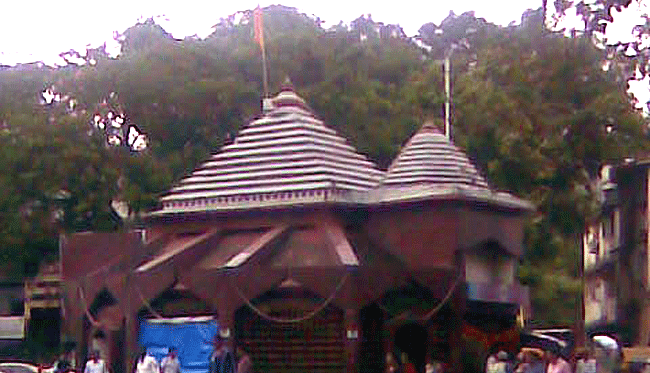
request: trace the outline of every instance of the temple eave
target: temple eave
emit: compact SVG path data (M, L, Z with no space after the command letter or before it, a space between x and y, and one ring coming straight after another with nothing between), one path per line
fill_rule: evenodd
M166 202L163 208L145 215L149 217L167 216L183 214L211 213L254 210L279 209L324 206L363 206L368 207L407 203L430 202L460 202L486 204L491 206L519 211L531 211L535 209L533 205L508 193L495 192L485 188L454 185L445 186L437 185L414 185L416 186L395 188L385 187L370 191L328 190L320 190L308 192L279 193L272 195L259 195L237 196L229 198L211 200L193 199Z

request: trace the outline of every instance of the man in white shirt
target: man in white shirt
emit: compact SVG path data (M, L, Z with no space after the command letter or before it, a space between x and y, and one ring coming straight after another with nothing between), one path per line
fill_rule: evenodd
M172 347L169 350L168 355L164 357L161 363L161 369L162 373L181 373L180 366L180 362L178 357L176 348Z
M99 351L93 351L90 356L90 358L86 364L84 371L84 373L108 373L108 369L104 360L100 359L99 355Z
M145 348L138 359L136 363L135 373L160 373L160 368L156 359L152 356L147 353Z

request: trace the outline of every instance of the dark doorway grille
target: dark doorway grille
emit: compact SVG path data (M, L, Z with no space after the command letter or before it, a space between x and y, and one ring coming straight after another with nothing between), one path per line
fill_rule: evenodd
M327 307L311 319L298 323L279 323L262 318L245 306L237 312L237 342L252 358L255 370L259 372L298 373L308 372L313 373L339 373L345 371L345 336L343 312L331 306ZM317 307L318 303L310 301L298 302L294 299L286 303L276 300L259 305L267 315L277 318L287 319L298 318Z

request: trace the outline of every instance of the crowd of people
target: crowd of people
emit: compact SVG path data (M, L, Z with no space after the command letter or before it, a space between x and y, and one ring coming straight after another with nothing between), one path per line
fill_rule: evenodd
M595 367L595 361L589 359L586 355L577 356L576 367L575 372L569 363L561 356L559 348L550 347L547 351L535 348L522 348L518 354L512 355L505 351L499 351L491 355L487 359L485 373L597 373ZM407 354L402 353L399 360L396 359L395 355L390 352L386 356L385 367L386 365L385 373L415 373L416 369L414 365L409 359ZM425 373L443 373L448 370L444 362L433 360L427 360L425 367Z
M535 348L522 348L518 354L512 355L505 351L500 351L491 355L487 359L485 373L598 373L596 361L586 350L576 351L574 368L561 354L558 346L551 346L545 351ZM224 339L217 335L214 340L214 348L209 360L209 373L252 373L253 364L249 355L239 347L231 349ZM178 356L178 351L172 347L164 358L159 362L144 349L137 359L132 373L181 373L181 363ZM405 353L401 354L399 361L392 353L387 353L386 358L386 373L417 373L416 368ZM100 356L99 351L92 351L85 366L84 373L110 373L107 364ZM427 361L425 373L444 373L445 369L444 363L435 361Z
M516 356L512 357L509 353L502 351L489 356L486 365L486 373L596 373L596 360L586 351L580 351L575 356L575 368L561 355L559 347L555 346L551 346L545 351L535 348L523 348Z
M214 349L209 359L209 373L252 373L252 362L249 355L242 349L236 347L233 352L226 342L217 335L214 341ZM171 347L168 353L160 362L144 348L136 360L132 373L181 373L181 363L178 356L177 348ZM110 373L107 364L100 356L99 351L92 351L86 364L84 369L84 373Z

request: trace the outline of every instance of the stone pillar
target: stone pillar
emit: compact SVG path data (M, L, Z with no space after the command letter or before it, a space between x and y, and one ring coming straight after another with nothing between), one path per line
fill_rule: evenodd
M450 345L450 367L449 371L455 373L459 373L463 371L463 343L462 328L464 321L464 317L466 310L467 295L465 279L465 266L463 252L458 252L456 256L456 269L453 274L453 278L450 287L457 281L458 282L451 298L451 313L449 341Z
M359 322L359 311L354 309L346 309L344 314L345 334L345 348L346 370L349 373L357 371L358 354L361 334Z
M131 314L126 315L124 325L124 369L125 372L130 372L135 363L139 351L138 340L138 328L136 316L132 311Z
M139 353L138 336L139 328L137 314L139 307L139 302L136 301L137 297L133 288L132 283L138 280L127 274L125 279L124 296L124 349L123 353L124 371L127 372L131 372L135 364L137 356Z
M74 342L74 347L72 352L75 367L83 369L85 362L83 359L86 355L82 353L85 349L84 334L84 312L78 297L77 288L72 281L64 282L62 288L63 295L61 320L62 334L63 338L69 342Z
M65 331L71 340L75 342L75 346L73 350L74 361L73 364L75 368L83 370L85 363L83 359L86 354L81 352L85 350L84 339L84 317L81 315L67 315L64 321Z
M130 373L132 370L126 370L123 360L124 342L124 325L123 321L121 327L117 330L111 330L110 334L111 336L110 354L111 358L110 359L111 363L109 368L111 373Z
M640 305L639 325L639 329L636 344L640 346L647 346L650 339L650 301L642 300Z
M391 325L386 325L385 330L385 334L386 338L384 340L384 352L383 357L385 362L386 357L389 353L393 354L393 358L394 357L398 363L401 356L396 356L396 352L395 339L397 329L396 324L389 324ZM390 319L390 315L387 315L388 319Z
M217 314L219 332L219 336L225 340L226 344L230 350L234 352L236 342L235 337L235 327L234 312L230 309L218 309L218 316Z

